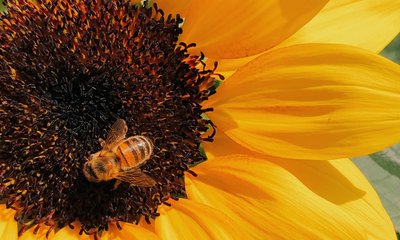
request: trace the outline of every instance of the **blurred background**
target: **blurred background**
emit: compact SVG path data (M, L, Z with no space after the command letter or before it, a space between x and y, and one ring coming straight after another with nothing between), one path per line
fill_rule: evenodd
M398 144L382 151L363 157L353 159L353 161L363 172L376 189L380 197L392 220L398 234L398 239L400 239L400 161L400 144ZM382 55L400 64L400 34L392 42L381 54Z
M398 63L400 63L400 35L395 39L393 40L391 44L386 47L386 49L380 54L395 61Z

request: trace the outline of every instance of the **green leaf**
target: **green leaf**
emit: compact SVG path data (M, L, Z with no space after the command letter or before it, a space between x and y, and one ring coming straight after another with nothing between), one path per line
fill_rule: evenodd
M4 6L0 0L0 13L2 13L6 11L7 7L5 5Z
M391 44L386 47L381 54L382 55L398 63L400 63L400 35L398 35L391 43Z
M353 162L359 167L374 187L380 197L383 204L391 218L395 227L398 232L400 231L400 145L396 145L383 151L370 155L370 156L353 159Z

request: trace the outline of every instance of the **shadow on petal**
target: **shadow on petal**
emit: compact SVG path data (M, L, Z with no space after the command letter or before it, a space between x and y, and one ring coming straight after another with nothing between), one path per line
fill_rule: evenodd
M304 161L281 159L269 159L246 155L226 155L221 157L217 157L196 166L193 170L198 173L198 177L186 175L186 188L189 199L222 210L232 219L241 218L241 224L250 224L256 236L267 236L271 238L296 239L368 239L394 239L393 230L391 223L374 190L350 160L344 159L321 162L315 161ZM241 189L252 189L245 192Z
M340 171L332 165L331 161L319 161L307 160L301 161L285 159L272 159L269 161L272 161L284 168L291 173L313 192L323 198L335 204L341 204L361 198L365 195L365 191L358 188Z

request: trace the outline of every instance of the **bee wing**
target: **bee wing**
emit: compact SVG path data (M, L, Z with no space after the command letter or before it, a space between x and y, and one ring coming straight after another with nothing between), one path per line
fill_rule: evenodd
M111 149L112 149L114 145L115 145L123 139L125 138L128 128L126 123L125 120L121 119L119 119L112 125L111 130L110 130L104 143L104 147L102 148Z
M153 179L146 174L141 171L138 167L133 167L126 170L121 171L112 175L113 178L132 184L136 186L145 187L151 187L155 185L156 183Z

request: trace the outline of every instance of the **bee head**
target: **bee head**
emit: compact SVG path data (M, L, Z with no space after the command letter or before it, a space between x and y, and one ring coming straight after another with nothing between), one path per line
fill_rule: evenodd
M89 160L84 164L83 171L85 176L89 181L93 182L97 182L106 181L110 179L110 175L111 171L110 167L108 163L110 162L109 159L111 157L105 156L101 156L98 153L90 155Z
M95 171L93 165L91 161L89 161L85 163L83 168L83 172L86 178L91 182L99 182L101 181L99 177Z

